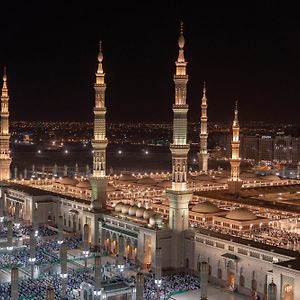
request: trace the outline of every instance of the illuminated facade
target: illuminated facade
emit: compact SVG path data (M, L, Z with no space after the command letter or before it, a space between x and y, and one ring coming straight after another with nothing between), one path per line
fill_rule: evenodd
M96 82L94 86L95 90L94 124L94 139L92 140L93 152L93 174L90 180L92 188L92 206L93 210L100 210L106 208L106 198L108 178L106 175L106 149L108 142L106 136L106 121L105 117L106 113L105 100L105 94L106 86L104 78L105 76L102 65L103 57L101 43L100 41L100 45L98 57L98 69L96 73Z
M9 148L9 141L10 137L9 128L9 100L7 84L7 79L6 70L4 69L3 79L3 83L1 99L1 121L0 144L0 180L9 180L10 178L10 168L11 160Z
M207 127L207 105L206 90L206 86L204 81L203 94L201 108L201 117L200 138L200 152L198 153L199 165L199 170L205 172L209 171L208 170L208 162L207 141L208 136Z
M189 145L187 142L187 118L188 106L186 102L186 85L188 80L188 76L186 72L186 67L187 63L184 57L184 49L185 42L183 32L183 23L181 23L181 32L178 40L179 50L179 55L176 63L176 73L174 77L175 87L175 104L173 104L174 119L173 122L173 142L170 146L170 150L172 155L172 189L165 191L169 200L169 227L173 230L172 237L172 265L177 269L183 268L183 234L184 230L188 229L188 205L192 195L191 191L187 189L187 156L189 149Z
M230 192L234 194L239 194L240 191L242 186L242 182L240 178L240 161L241 163L239 151L240 146L239 131L240 130L238 118L238 108L237 103L236 101L235 110L235 115L232 128L232 143L231 141L232 149L232 156L230 160L231 168L231 176L228 182L228 187Z
M101 245L106 252L117 258L118 265L123 265L124 257L141 269L150 268L155 271L155 281L160 281L162 271L180 271L199 274L199 264L205 265L206 271L201 275L208 277L210 282L227 288L233 291L237 288L239 293L247 295L253 299L257 295L266 300L270 293L266 290L269 285L278 287L278 291L272 300L283 300L300 299L300 288L299 252L291 249L263 243L249 237L249 233L256 229L269 226L269 219L255 214L244 207L230 209L241 202L230 194L228 203L226 187L227 177L220 177L222 184L218 184L217 179L209 174L190 177L189 184L198 182L202 189L207 183L211 184L204 195L199 194L201 190L195 191L195 199L187 184L187 156L189 149L187 138L187 119L186 86L188 79L184 54L184 42L182 23L178 42L179 46L179 55L176 62L175 87L173 142L170 147L172 155L172 180L169 182L169 174L145 176L126 174L111 176L109 184L106 174L106 151L107 143L105 117L106 113L105 100L105 76L102 66L103 56L101 46L98 57L99 64L96 75L95 92L93 154L93 174L90 181L73 178L37 178L29 180L11 181L0 186L0 214L2 208L7 215L28 224L49 224L65 230L85 236L84 241L96 246ZM231 173L228 186L231 193L237 194L241 191L242 181L240 175L240 145L238 111L236 104L233 126ZM9 165L8 96L6 84L6 74L3 78L1 121L1 136L0 140L1 152L0 166L1 175L7 172L9 180ZM201 158L201 170L207 172L207 108L206 89L204 85L202 103L199 163ZM87 292L88 297L99 296L99 292L102 288L99 281L94 286L83 282L80 289ZM260 214L270 212L268 205L264 208L250 204L253 210L258 209ZM295 182L288 188L294 198L299 192ZM205 287L202 281L201 286L202 299L206 299ZM100 260L98 256L96 262L96 272L100 272ZM278 182L273 180L269 183L274 190ZM246 192L254 188L244 183ZM284 214L285 223L290 219ZM205 198L205 202L198 203L201 198ZM124 294L128 292L128 287L124 287ZM87 299L82 292L82 299ZM265 201L260 195L260 201Z

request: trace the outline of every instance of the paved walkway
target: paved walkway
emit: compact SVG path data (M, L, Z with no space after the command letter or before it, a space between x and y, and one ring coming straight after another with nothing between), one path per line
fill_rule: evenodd
M223 290L212 286L209 286L208 291L208 299L211 300L244 300L249 299L249 297L243 296L229 292ZM195 290L184 293L177 295L171 297L170 300L198 300L200 299L200 288L199 290Z

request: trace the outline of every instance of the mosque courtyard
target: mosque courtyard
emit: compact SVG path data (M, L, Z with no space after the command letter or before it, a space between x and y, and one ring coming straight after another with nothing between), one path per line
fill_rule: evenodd
M248 297L225 291L223 290L225 289L218 288L214 286L209 286L208 289L208 299L211 300L242 300L249 299L249 297ZM172 296L168 299L173 300L198 300L200 297L200 290L198 289L199 290L194 290L175 295Z

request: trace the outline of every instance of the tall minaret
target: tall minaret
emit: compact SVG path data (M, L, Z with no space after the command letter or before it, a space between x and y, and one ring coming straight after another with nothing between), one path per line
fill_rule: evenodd
M185 42L183 34L183 22L181 22L181 30L180 35L178 41L179 49L179 53L177 61L175 62L176 66L176 73L174 77L175 87L175 104L173 104L174 119L173 122L173 143L169 146L172 154L172 190L181 191L187 189L187 156L189 149L189 145L187 142L187 118L188 106L186 103L186 87L188 80L188 76L186 73L186 69L187 63L184 57L184 49Z
M235 115L232 128L232 143L231 141L232 149L232 156L230 160L231 168L231 176L228 182L228 186L230 193L235 194L239 194L240 191L242 186L242 182L240 178L240 161L241 163L239 152L240 143L239 136L239 130L240 130L238 118L238 104L236 100L235 107Z
M1 119L0 142L0 181L3 180L9 180L10 178L10 169L11 159L9 151L9 141L10 137L9 128L9 100L7 84L7 80L6 69L4 69L3 79L3 83L1 99Z
M166 194L169 200L169 227L173 230L172 237L172 264L174 268L179 269L183 268L183 231L188 228L188 204L192 197L192 192L187 187L187 156L189 149L189 145L187 142L187 118L188 106L186 102L186 85L188 80L188 76L186 72L186 67L187 63L184 57L184 49L185 42L183 34L183 24L181 21L181 29L178 41L179 49L179 54L176 63L176 73L174 77L175 87L175 104L173 104L174 119L173 122L173 142L170 146L170 150L172 155L172 188L166 191Z
M92 206L93 210L100 210L106 208L106 200L107 196L106 192L107 188L108 178L106 175L106 149L108 142L106 136L106 118L105 95L106 85L104 80L105 76L102 65L103 57L102 49L100 40L100 45L98 57L98 69L96 73L96 82L94 86L95 92L94 122L94 138L92 141L93 151L93 173L92 177L90 181L92 186Z
M206 87L206 83L204 82L203 90L203 94L201 108L201 118L200 139L200 152L198 153L199 165L199 170L203 172L207 172L208 170L208 162L207 141L208 136L207 127L207 108Z

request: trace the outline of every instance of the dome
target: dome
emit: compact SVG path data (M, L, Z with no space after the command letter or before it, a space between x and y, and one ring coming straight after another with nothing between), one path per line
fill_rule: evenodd
M226 218L239 221L248 221L257 219L257 216L247 209L245 208L239 208L237 209L236 209L227 213L226 216Z
M107 192L112 192L116 191L116 190L113 185L109 184L107 186Z
M159 188L160 187L167 188L171 188L172 186L172 182L169 180L164 180L158 183Z
M240 175L241 178L247 179L251 179L256 178L256 174L248 172L242 172Z
M78 184L78 180L74 179L76 178L66 177L64 177L60 179L59 182L61 184L65 185L69 185L76 186Z
M122 211L123 214L128 214L129 210L131 207L131 205L129 204L124 204L121 211Z
M189 175L189 179L195 181L212 181L212 179L209 175L205 174L200 174L195 176L193 175Z
M82 180L84 181L79 181L79 183L75 186L79 188L84 188L89 189L91 188L91 184L90 184L89 180Z
M140 179L139 178L138 183L143 184L153 185L157 183L156 182L153 178L149 177L144 177Z
M216 182L221 184L228 183L228 177L220 177L216 179Z
M138 208L138 206L134 205L130 207L128 212L129 216L135 216L136 214L136 212Z
M115 211L117 212L121 212L124 205L124 203L122 202L118 202L115 207Z
M136 181L136 178L131 174L123 174L119 179L123 181Z
M136 217L141 218L142 218L144 213L146 209L143 207L141 207L137 209L136 213Z
M220 209L216 206L210 202L206 201L205 202L199 203L193 206L192 209L193 212L202 213L215 213L220 211Z
M264 176L259 177L265 180L272 181L277 181L281 179L277 176L275 175L267 175L265 176Z
M161 226L162 224L162 220L163 222L162 216L158 214L154 214L149 220L149 225L152 227L157 226Z
M143 214L143 218L146 219L148 219L154 215L156 213L151 209L146 209Z

